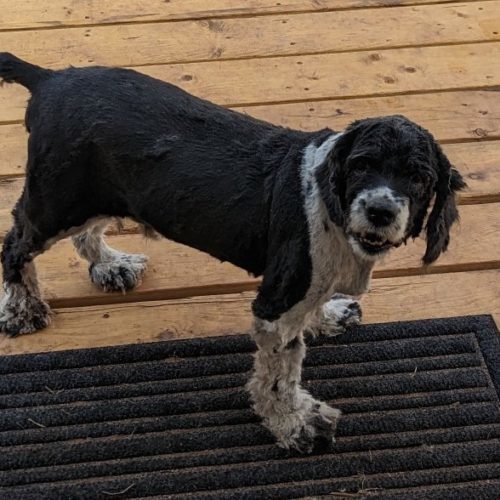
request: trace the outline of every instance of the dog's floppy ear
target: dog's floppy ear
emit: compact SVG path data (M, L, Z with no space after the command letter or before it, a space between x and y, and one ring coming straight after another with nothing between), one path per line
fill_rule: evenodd
M458 212L456 204L455 193L467 186L458 170L454 169L438 144L434 142L434 152L436 160L436 167L438 176L435 188L436 195L433 208L427 220L426 231L427 247L423 260L424 264L429 264L435 261L439 256L443 252L447 249L450 238L449 234L451 226L458 218Z
M331 218L339 227L344 227L346 222L345 218L346 210L346 188L347 160L351 153L354 142L362 126L362 121L356 121L338 138L331 153L327 159L329 176L328 179L328 186L323 186L324 190L324 198Z

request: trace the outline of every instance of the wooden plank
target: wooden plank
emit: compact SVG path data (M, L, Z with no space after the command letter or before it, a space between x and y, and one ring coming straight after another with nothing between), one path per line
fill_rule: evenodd
M65 309L55 311L52 325L43 332L12 339L0 336L0 354L11 354L137 343L174 339L223 335L248 331L251 326L250 304L255 294L249 292L240 294L199 297L178 300ZM500 325L500 270L470 272L412 277L385 278L374 280L372 290L362 301L365 323L374 323L444 317L472 314L491 314Z
M218 103L228 105L319 99L334 97L356 97L406 93L410 92L447 90L494 86L500 84L500 65L496 64L500 57L500 43L479 44L384 50L373 52L362 52L288 57L142 67L143 72L157 78L170 81L183 87L190 92Z
M126 294L118 293L109 294L96 289L88 279L88 264L77 256L70 240L61 241L44 254L37 258L37 267L43 295L57 307L88 305L125 301L130 302L141 300L159 300L189 296L236 292L255 289L258 281L242 270L228 263L223 263L203 253L167 240L154 241L145 239L142 235L109 236L107 243L122 251L136 253L145 253L150 257L149 268L140 287Z
M27 157L27 143L28 135L23 124L13 124L11 125L4 125L0 127L0 178L5 177L17 177L25 174L25 168Z
M432 266L422 267L421 259L425 252L426 243L423 237L412 241L391 253L385 260L376 266L374 274L375 278L409 275L446 272L473 269L500 268L500 253L498 249L500 245L500 202L491 204L461 206L460 211L460 222L453 228L449 249Z
M460 91L371 98L326 100L322 101L267 105L233 108L239 111L282 126L310 131L328 127L337 130L341 130L354 120L365 117L398 114L404 115L430 130L440 142L453 142L492 139L500 136L500 101L498 91L492 90ZM0 125L0 176L19 176L26 159L25 155L27 136L24 124L14 124ZM25 108L19 108L19 116L13 115L8 118L23 120Z
M431 131L440 142L480 140L500 136L500 99L495 91L461 91L442 93L360 99L335 100L310 103L297 103L241 108L240 111L287 127L309 130L316 130L326 127L341 130L354 120L362 117L392 114L403 114ZM499 143L494 140L472 144L449 144L444 148L455 164L466 176L471 189L467 196L483 197L500 192L500 180ZM12 177L24 174L27 134L23 125L18 124L0 126L0 177Z
M363 301L364 319L365 323L379 323L389 321L396 321L478 314L492 314L498 326L500 323L500 270L488 270L484 271L453 273L442 275L433 275L375 279L371 291Z
M38 28L102 24L110 24L208 18L274 14L279 13L308 12L402 5L419 5L437 3L436 0L283 0L279 2L272 0L151 0L147 2L137 0L50 0L41 6L39 0L25 0L16 3L13 9L11 0L0 0L0 11L3 15L0 19L0 29ZM441 0L441 3L451 3L457 0ZM476 0L465 0L470 2Z
M249 276L246 272L227 263L221 263L205 254L167 240L149 241L138 235L108 237L108 242L111 246L123 251L135 253L146 253L150 258L150 267L141 286L125 295L120 293L111 294L102 292L93 286L88 277L86 262L78 258L69 239L60 242L36 260L43 294L54 307L67 307L110 303L168 299L198 295L211 295L219 293L230 293L255 289L259 281ZM500 267L500 220L498 216L500 203L464 206L461 210L461 224L455 228L449 250L433 266L423 269L420 260L425 251L425 242L419 239L393 252L375 271L375 277L381 277L428 273L439 273L470 269L480 269Z
M441 142L453 142L488 139L500 136L500 106L499 89L492 90L437 92L408 95L396 95L385 97L341 99L243 107L235 108L239 111L287 127L309 130L316 130L329 127L335 130L341 130L354 120L365 117L398 114L404 115L425 127Z
M485 141L485 142L454 144L447 144L443 147L450 159L463 174L469 186L469 190L461 194L459 200L461 204L465 204L500 201L500 162L499 157L500 141ZM20 169L16 168L23 162L24 153L19 152L9 157L0 140L0 242L11 225L10 213L15 203L21 194L25 179L1 178L4 171L7 176L17 175ZM126 223L125 232L135 232L135 225ZM10 126L0 127L0 137L3 137L2 131ZM19 127L15 125L11 127Z
M42 37L39 31L0 32L0 45L3 51L14 52L17 56L45 67L58 68L70 65L83 66L90 64L125 66L140 66L150 64L167 64L208 60L218 60L374 49L408 46L433 45L500 40L500 2L483 1L466 4L436 5L314 13L229 19L186 21L173 23L127 24L45 30ZM387 30L388 23L394 28Z
M345 99L311 102L270 105L236 108L243 113L287 127L308 130L317 130L328 127L337 130L341 130L354 120L362 117L401 114L406 116L430 130L440 142L454 142L490 139L500 135L500 100L496 91L458 91L451 92L358 99ZM27 135L24 125L18 124L0 126L0 176L17 176L22 174L26 159L26 147ZM466 149L475 147L492 152L485 155L491 160L491 155L495 154L494 147L485 143L481 146L462 146ZM480 153L482 163L485 153Z
M314 55L167 65L141 66L141 71L154 77L171 82L194 94L220 104L229 106L311 100L345 97L349 98L449 90L464 90L474 88L490 88L497 90L500 83L500 65L496 64L500 57L500 43L483 43L478 44L383 50L379 51ZM9 85L0 90L0 120L5 121L19 120L23 115L28 92L19 85Z
M489 142L452 144L445 145L444 150L452 162L464 177L468 185L468 190L458 197L461 203L478 203L488 201L500 201L500 166L499 143L495 141Z
M24 184L24 179L0 179L0 240L3 240L7 231L12 227L12 221L11 212L16 202L21 195Z
M212 296L170 301L127 304L56 310L50 327L42 332L12 339L0 335L0 354L9 354L50 351L83 347L95 347L133 343L140 343L177 338L200 337L229 334L246 331L251 324L250 302L254 294L235 294L237 295Z

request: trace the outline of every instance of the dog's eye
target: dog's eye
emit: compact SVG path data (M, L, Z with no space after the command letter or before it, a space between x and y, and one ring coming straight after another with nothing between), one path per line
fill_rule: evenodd
M367 159L363 158L356 158L350 162L350 168L358 173L366 172L370 167L370 165Z
M430 181L428 177L421 174L413 174L410 178L413 188L420 193L421 193L425 192L429 185Z
M412 180L417 184L422 184L426 185L429 184L430 180L428 176L420 174L413 174Z
M416 185L424 184L425 182L424 178L421 175L417 174L413 174L411 177L411 182Z

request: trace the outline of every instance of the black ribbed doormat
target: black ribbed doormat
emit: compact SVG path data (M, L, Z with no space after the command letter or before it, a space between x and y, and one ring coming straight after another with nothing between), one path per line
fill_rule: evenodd
M244 386L251 368L254 345L248 336L233 336L4 357L0 358L0 499L91 499L164 497L259 499L329 495L338 498L462 498L467 499L500 498L500 352L498 334L490 316L480 316L358 327L339 337L310 340L304 372L305 384L313 394L344 410L333 449L304 456L278 448L249 408Z

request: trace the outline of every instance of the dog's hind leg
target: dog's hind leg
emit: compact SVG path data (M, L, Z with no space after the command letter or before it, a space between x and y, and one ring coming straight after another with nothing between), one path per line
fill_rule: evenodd
M50 307L42 300L37 279L35 265L33 261L34 257L43 251L44 241L35 237L31 226L22 213L14 211L15 223L13 228L8 233L5 238L1 255L1 260L3 272L3 285L5 294L0 302L0 331L12 336L30 333L46 327L50 322Z
M78 254L89 262L89 272L91 280L95 285L108 292L115 291L127 291L139 285L147 266L148 256L141 254L129 254L120 252L108 246L104 240L104 233L109 222L105 220L100 220L80 234L72 238Z

